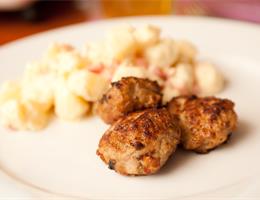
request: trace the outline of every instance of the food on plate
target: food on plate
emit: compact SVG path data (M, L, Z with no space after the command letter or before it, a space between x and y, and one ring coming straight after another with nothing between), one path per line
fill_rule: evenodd
M221 99L214 97L207 97L201 98L194 96L181 96L172 99L168 104L167 108L172 115L174 119L180 127L182 132L181 139L181 143L184 148L188 150L192 150L199 153L206 153L210 150L215 148L227 141L232 133L236 129L237 121L237 116L234 110L234 104L232 101L225 99Z
M55 108L55 114L60 118L66 120L74 120L79 119L87 113L90 109L90 103L89 103L69 89L70 88L66 85L66 81L64 84L64 80L60 80L60 81L56 83L54 100Z
M172 66L177 62L179 54L179 50L175 40L174 40L167 38L168 39L163 39L159 42L156 44L145 50L144 55L145 59L149 62L150 65L158 68L159 69L167 69L167 67L171 67Z
M195 45L188 41L184 40L177 40L176 42L178 47L179 53L178 62L183 63L191 63L196 62L196 57L198 53L197 48L196 49Z
M224 82L223 77L214 66L212 63L207 62L203 61L205 62L197 62L195 66L195 76L198 88L200 88L200 92L198 93L202 96L205 96L214 94L220 92L224 86Z
M143 78L126 77L117 82L112 83L112 86L97 104L98 113L105 122L112 124L102 137L99 143L97 154L110 168L123 175L149 175L157 172L175 150L180 142L184 149L191 150L200 153L206 153L211 150L226 142L236 128L237 124L237 116L234 110L234 103L230 100L213 97L198 97L194 95L186 95L175 97L164 106L162 105L158 108L160 98L151 98L160 92L160 87L153 82ZM142 106L136 109L135 104L141 105L145 102L149 102L148 99L155 101L154 108L149 108ZM142 88L145 84L152 85L147 92L148 87ZM184 69L189 68L189 63L183 66ZM140 99L139 94L142 98L142 104L140 104ZM180 80L189 80L184 78ZM177 83L179 78L176 78ZM141 91L145 89L146 92Z
M14 130L32 130L30 131L40 130L46 127L51 118L53 111L60 119L71 120L76 120L82 118L91 111L91 101L97 101L107 89L110 82L101 76L86 69L87 60L81 56L79 52L70 45L60 44L53 44L50 47L40 60L29 63L27 65L21 81L7 81L2 85L0 93L0 120L3 125Z
M145 68L141 68L134 65L132 65L126 62L127 63L122 63L115 71L112 80L112 82L119 81L121 78L126 77L131 77L144 78L148 78L146 69Z
M96 71L101 75L112 81L119 81L122 77L133 76L141 78L147 78L152 80L156 80L163 89L163 101L167 102L173 97L180 95L192 94L203 95L213 95L222 90L224 86L224 79L222 73L218 70L216 66L209 62L201 61L198 58L198 51L195 45L189 41L181 39L173 39L169 37L162 37L160 28L152 25L146 25L142 27L135 27L128 25L123 25L114 28L106 34L105 39L98 42L88 42L85 46L83 53L91 65L91 70Z
M108 89L109 85L109 84L108 80L97 74L83 69L84 70L80 70L76 71L69 76L68 81L68 87L71 91L73 93L84 99L85 101L92 102L99 100L102 96L104 92Z
M3 83L0 89L0 106L1 106L6 102L12 99L18 99L20 95L20 83L16 81L5 81L7 82Z
M96 112L106 123L111 124L117 120L121 117L131 112L140 110L148 108L155 108L161 105L162 96L160 87L156 82L148 79L144 79L133 77L127 77L120 80L116 82L112 82L111 86L109 89L97 103L96 108Z
M194 89L194 84L195 80L193 76L193 66L188 63L180 63L182 64L178 64L174 72L176 74L167 80L168 84L164 87L163 94L164 92L163 101L163 102L167 102L174 96L178 96L181 94L183 95L188 94L192 94ZM185 85L185 88L182 87ZM175 85L174 86L174 87L171 86Z
M38 116L38 120L30 121L30 129L22 119L19 126L14 120L10 120L13 116L5 111L1 113L0 117L4 125L10 127L15 127L16 130L24 129L31 130L44 128L50 119L50 114L54 113L57 117L68 120L73 120L82 118L88 114L95 102L99 100L108 89L111 82L119 81L122 77L131 77L146 78L157 82L162 89L163 97L162 101L165 103L175 96L192 94L203 95L212 95L222 90L224 86L224 78L217 68L212 63L201 61L197 58L198 52L196 46L189 41L162 36L160 28L152 25L146 25L139 27L134 27L130 25L124 25L113 28L107 32L103 40L97 41L90 41L85 44L82 51L68 44L54 43L46 50L42 57L27 64L23 76L16 82L16 86L8 92L0 93L0 109L6 110L10 100L16 104L16 114L21 106L28 111L27 107L34 107L33 112ZM118 113L112 113L113 117L118 115ZM15 89L20 92L14 92ZM119 109L119 113L123 111ZM5 106L3 109L1 105Z
M173 121L170 114L165 108L161 109L157 109L153 108L131 113L121 118L110 127L101 138L97 152L100 157L108 166L110 168L121 174L128 175L147 175L155 173L165 164L171 154L175 151L180 139L180 131Z
M20 83L16 82L12 82L8 81L2 85L0 92L0 118L1 124L13 130L29 130L33 131L35 130L39 130L45 127L48 123L51 116L50 112L44 109L41 104L31 101L26 101L25 103L21 97L21 90Z

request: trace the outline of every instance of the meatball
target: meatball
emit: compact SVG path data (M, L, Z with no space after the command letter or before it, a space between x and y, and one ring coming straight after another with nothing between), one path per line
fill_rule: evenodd
M180 141L180 129L174 124L170 114L165 108L161 109L156 109L155 108L134 112L123 117L113 124L104 134L99 143L99 147L97 153L100 157L110 168L123 175L146 175L155 173L162 167L169 157L176 149L177 146Z
M97 103L95 109L96 112L106 123L111 124L117 120L121 117L131 112L140 110L148 108L152 108L160 106L162 98L161 90L157 82L146 79L137 78L133 77L129 77L123 78L120 81L112 83L112 87L103 96Z
M199 98L195 96L181 96L172 99L168 104L168 109L172 116L177 122L182 132L181 143L184 148L188 150L192 150L199 153L206 153L210 150L215 148L220 145L226 142L229 138L232 132L235 130L237 122L237 116L234 110L234 103L230 100L211 97Z

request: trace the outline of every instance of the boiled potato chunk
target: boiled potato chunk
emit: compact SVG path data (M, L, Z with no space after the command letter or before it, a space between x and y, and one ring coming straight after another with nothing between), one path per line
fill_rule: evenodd
M135 66L122 64L122 65L119 66L115 72L112 79L113 82L118 81L123 77L127 77L131 76L141 78L146 78L147 76L147 71L143 67L139 67Z
M175 41L171 39L164 39L157 44L145 50L145 58L148 60L149 64L155 66L163 68L169 67L171 66L177 61L179 54L178 48Z
M87 113L90 109L90 104L75 94L67 87L66 82L63 80L57 83L55 90L55 114L60 118L66 120L74 120L79 119L85 115L87 114Z
M20 95L20 87L21 87L19 82L15 81L7 81L3 83L0 89L0 106L6 102L7 101L11 99L18 98Z
M108 88L109 86L109 81L102 77L102 76L86 70L79 70L74 72L69 76L68 81L68 88L75 94L87 101L95 101L99 100Z
M160 37L160 29L157 27L151 25L147 25L136 29L134 33L134 35L136 39L140 49L142 50L146 48L156 44L159 41Z
M225 83L223 76L219 70L212 64L208 62L197 62L195 66L195 74L196 80L199 90L199 94L203 96L213 95L219 92L223 89L224 85L224 81Z

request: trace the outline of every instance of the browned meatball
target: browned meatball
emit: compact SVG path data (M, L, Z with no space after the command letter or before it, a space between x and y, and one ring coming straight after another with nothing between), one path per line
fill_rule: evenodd
M106 94L104 94L101 100L97 102L95 111L106 123L111 124L117 120L121 117L131 112L140 110L148 108L158 107L161 103L162 97L161 90L157 82L146 79L137 78L133 77L129 77L123 78L120 81L112 83L112 87L108 90Z
M101 138L97 152L101 159L112 169L121 174L128 175L148 175L157 172L165 163L170 155L175 151L180 139L180 129L174 124L170 114L165 108L161 109L149 109L142 111L134 112L121 118L110 127Z
M230 100L211 97L199 98L195 96L180 96L172 99L168 104L168 109L178 123L182 131L181 142L183 147L188 150L193 150L199 153L206 153L210 150L215 148L226 141L227 141L232 132L235 130L237 122L237 116L234 110L234 103Z

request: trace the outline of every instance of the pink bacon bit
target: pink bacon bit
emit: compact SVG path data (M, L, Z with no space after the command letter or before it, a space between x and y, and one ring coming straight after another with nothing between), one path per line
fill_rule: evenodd
M156 69L155 67L154 73L158 76L163 80L166 81L168 78L167 74L161 69L157 67Z
M135 60L135 65L142 67L144 67L146 70L149 66L149 65L146 59L142 57L137 57Z
M10 131L15 132L18 130L11 125L9 125L5 127Z
M73 51L74 49L74 47L68 44L61 44L61 48L62 48L66 51Z
M114 60L111 65L107 66L103 64L103 68L101 72L99 73L108 80L111 81L114 74L120 64L120 62L116 60Z
M98 74L102 73L103 69L104 71L105 66L102 64L97 65L88 67L88 70L91 72Z

